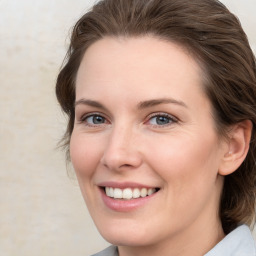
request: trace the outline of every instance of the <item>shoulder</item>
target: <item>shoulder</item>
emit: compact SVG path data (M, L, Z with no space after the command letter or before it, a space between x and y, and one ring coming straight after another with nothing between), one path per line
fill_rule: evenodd
M231 232L210 251L204 256L256 256L256 248L255 241L252 236L250 229L245 225L241 225Z
M112 245L112 246L109 247L98 253L91 255L94 256L118 256L118 252L117 247Z

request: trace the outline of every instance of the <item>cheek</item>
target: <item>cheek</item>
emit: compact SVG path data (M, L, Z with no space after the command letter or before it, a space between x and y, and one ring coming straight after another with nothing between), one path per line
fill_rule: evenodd
M155 162L151 161L152 168L156 170L160 176L161 176L168 182L176 182L176 184L182 186L193 181L202 182L206 179L214 179L217 173L219 160L218 157L218 150L215 136L194 136L190 134L186 134L182 136L178 136L178 133L176 136L164 141L157 147L147 147L152 149L148 153Z
M174 216L183 218L185 223L190 223L191 219L200 214L206 206L210 205L209 207L213 205L212 210L217 209L220 189L216 182L218 175L218 149L216 144L214 138L202 138L177 136L164 143L156 149L151 151L151 157L154 161L151 160L151 168L161 177L164 182L164 190L166 193L166 197L165 202L173 202L165 205Z
M70 142L70 155L73 166L78 177L84 178L85 177L90 177L94 172L100 160L101 156L101 150L99 150L103 147L99 145L99 142L95 141L91 142L89 138L87 136L83 136L83 134L78 134L75 132L73 132Z

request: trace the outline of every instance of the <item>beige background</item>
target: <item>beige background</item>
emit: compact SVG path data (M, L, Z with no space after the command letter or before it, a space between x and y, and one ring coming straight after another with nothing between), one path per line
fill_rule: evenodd
M68 31L75 21L94 1L84 0L0 0L0 144L0 256L61 256L86 256L103 248L107 245L97 232L90 218L83 201L76 181L68 178L65 167L63 152L57 151L55 147L65 127L65 120L57 104L54 93L54 83L68 44ZM256 50L256 0L224 0L241 19L243 25L249 37L252 47Z

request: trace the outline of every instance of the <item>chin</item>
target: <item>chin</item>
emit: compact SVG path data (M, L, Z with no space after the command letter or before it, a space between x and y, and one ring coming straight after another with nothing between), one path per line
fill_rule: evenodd
M115 245L122 246L144 246L148 244L152 244L154 239L147 233L138 226L140 225L136 225L136 227L123 225L119 224L121 225L116 225L106 226L98 228L99 231L103 238L108 242Z
M114 245L121 246L137 247L141 247L146 246L152 244L151 242L146 240L145 237L146 236L142 237L135 236L131 237L126 234L122 235L115 233L117 234L102 234L103 238L108 242Z

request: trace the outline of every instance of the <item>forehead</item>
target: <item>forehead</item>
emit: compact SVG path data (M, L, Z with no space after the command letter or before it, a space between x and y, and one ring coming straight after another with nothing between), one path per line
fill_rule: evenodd
M196 60L191 56L179 45L156 38L147 36L148 37L126 38L104 38L91 45L86 51L79 68L77 76L76 87L77 96L85 96L85 94L95 97L99 97L99 88L103 95L110 93L112 97L115 92L118 97L125 92L126 95L134 95L142 94L146 97L154 98L159 95L159 97L164 97L164 93L171 93L173 97L179 98L183 94L189 96L192 89L198 93L202 94L202 71Z
M165 64L166 64L174 71L178 74L184 75L185 72L192 75L196 72L202 72L196 61L192 56L188 54L188 50L178 44L151 36L146 36L142 37L106 37L93 43L86 51L81 63L79 70L83 72L89 71L93 71L92 68L96 68L99 72L110 69L115 72L114 68L124 68L128 71L128 68L135 68L139 71L144 71L152 68L157 71L160 71L156 69L158 65L159 69L168 68ZM78 78L81 73L82 72L78 72ZM111 65L106 66L106 62Z

